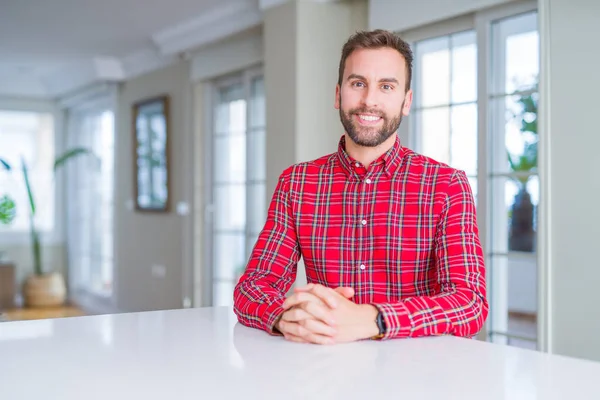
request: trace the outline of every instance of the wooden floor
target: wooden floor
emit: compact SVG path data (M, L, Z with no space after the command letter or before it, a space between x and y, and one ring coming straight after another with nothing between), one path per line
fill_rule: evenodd
M37 308L19 308L0 311L4 320L9 321L29 320L46 319L82 316L86 314L80 309L73 306L65 306L61 307Z

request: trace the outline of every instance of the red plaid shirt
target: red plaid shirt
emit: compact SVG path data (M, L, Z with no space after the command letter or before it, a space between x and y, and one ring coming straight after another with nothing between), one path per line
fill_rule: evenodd
M303 257L308 282L335 288L341 286L352 287L355 291L354 301L359 304L372 304L382 312L387 328L386 338L452 334L471 338L480 330L488 314L486 295L484 260L478 234L473 196L465 173L401 147L398 139L393 147L366 169L346 154L343 136L337 152L310 162L297 164L284 171L279 180L269 208L267 220L254 248L244 275L240 279L234 291L234 311L242 324L272 332L275 321L282 312L282 303L295 278L299 259Z

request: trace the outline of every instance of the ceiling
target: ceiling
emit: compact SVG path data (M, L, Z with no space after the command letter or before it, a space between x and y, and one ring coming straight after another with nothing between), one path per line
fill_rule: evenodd
M151 0L0 0L0 96L40 98L55 98L99 80L123 80L165 65L189 51L260 24L262 19L261 0Z

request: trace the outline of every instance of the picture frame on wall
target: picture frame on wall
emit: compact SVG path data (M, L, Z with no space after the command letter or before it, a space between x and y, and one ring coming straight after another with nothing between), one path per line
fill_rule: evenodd
M169 97L165 95L138 101L133 105L134 167L134 188L135 210L143 212L168 212L170 205L170 192L169 155L170 144Z

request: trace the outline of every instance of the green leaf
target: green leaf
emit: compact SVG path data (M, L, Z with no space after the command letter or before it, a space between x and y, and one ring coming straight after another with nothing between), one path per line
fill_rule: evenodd
M537 105L532 95L528 95L526 96L522 96L519 101L523 106L523 112L526 113L537 113Z
M11 166L5 161L2 159L0 159L0 163L5 169L9 171L11 170Z
M513 160L512 156L508 150L507 151L507 156L511 170L516 171L517 171L517 167Z
M531 133L537 134L537 118L530 122L528 122L523 119L522 122L521 131L524 132L533 132Z
M39 276L43 274L41 258L41 245L38 232L36 230L33 217L30 217L30 232L32 243L32 247L34 263L34 273Z
M512 155L508 153L508 159L511 170L515 172L528 172L536 168L538 163L538 100L537 93L532 93L527 95L520 95L517 100L520 106L520 110L513 117L520 126L520 130L524 140L523 151L519 154ZM520 177L516 179L524 184L528 181L528 177ZM523 88L528 90L532 89L537 90L537 85L533 88Z
M16 214L16 207L14 201L8 195L4 195L4 196L0 198L0 223L5 224L9 224L13 221Z
M66 163L70 159L80 155L87 154L93 155L93 153L89 150L85 148L79 147L67 151L58 157L56 159L54 165L54 171L55 171L60 167Z
M36 208L33 195L31 188L29 179L28 174L28 169L25 161L23 157L21 157L22 166L22 170L29 199L31 212L31 218L32 220L35 215Z

